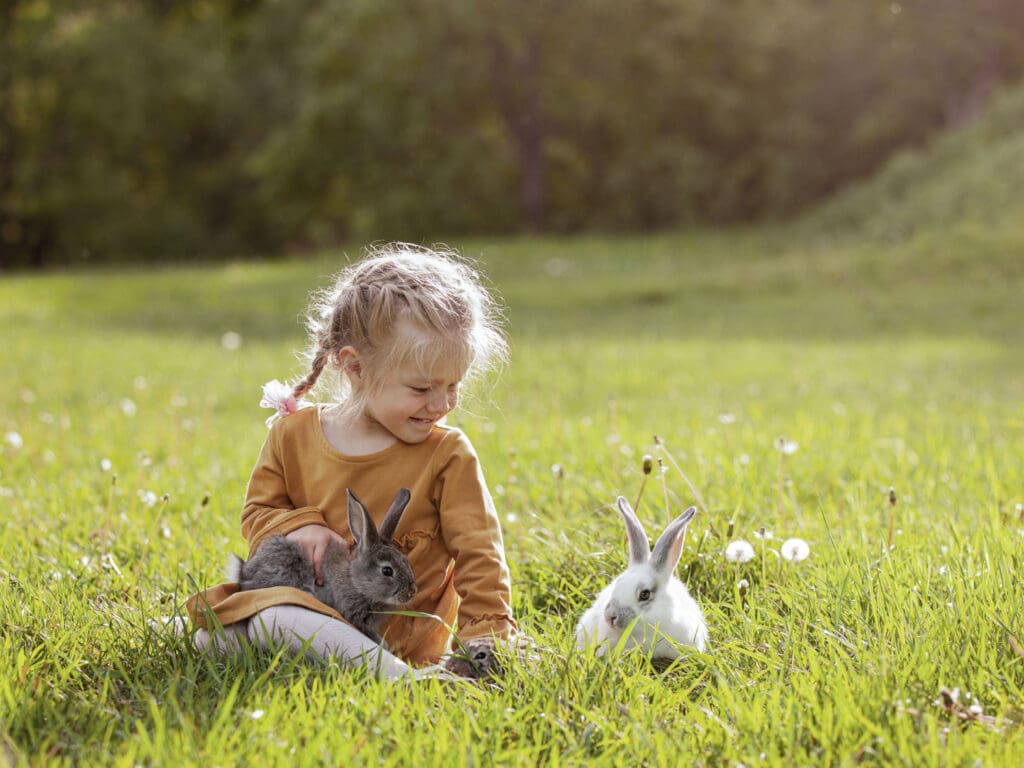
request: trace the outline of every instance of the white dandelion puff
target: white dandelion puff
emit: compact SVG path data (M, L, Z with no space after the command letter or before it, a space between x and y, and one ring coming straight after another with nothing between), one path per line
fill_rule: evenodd
M731 562L744 563L753 559L755 553L752 545L748 542L744 540L737 540L732 542L726 547L725 554L725 559Z
M776 447L783 455L791 455L796 453L800 445L796 441L788 440L783 437L779 437L776 441Z
M19 449L23 447L24 443L22 436L17 431L10 431L5 434L5 442L14 448Z
M238 333L234 331L228 331L221 336L221 344L222 348L228 351L236 351L242 347L242 336Z
M781 555L785 560L793 562L799 562L806 559L809 556L810 550L809 544L804 540L799 538L790 538L783 542L781 549Z
M112 468L112 464L111 460L107 458L103 458L100 463L101 470L105 472L109 472Z
M152 507L157 503L158 499L156 492L140 490L138 492L139 499L148 507Z
M129 398L125 398L121 400L120 405L122 412L126 417L133 418L137 413L137 407L134 401Z
M763 540L765 541L772 540L774 537L771 531L767 530L765 527L761 527L759 530L754 533L754 537L759 540Z
M719 423L724 424L732 424L736 422L736 416L732 413L728 412L724 412L719 414L718 419Z

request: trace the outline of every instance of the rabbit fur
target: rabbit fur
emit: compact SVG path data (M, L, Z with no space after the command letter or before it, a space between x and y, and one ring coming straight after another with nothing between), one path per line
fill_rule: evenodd
M400 607L415 597L417 589L414 574L408 559L393 542L392 537L411 496L408 489L403 488L398 491L378 530L366 508L351 491L347 490L347 509L350 529L355 541L350 551L335 539L326 548L321 566L324 584L317 586L313 564L303 556L297 544L278 534L264 541L248 561L233 555L228 567L228 580L239 582L242 591L278 586L294 587L307 592L334 609L358 630L377 643L382 642L381 631L389 615L380 613Z
M681 655L679 646L690 646L701 652L706 648L708 633L702 611L685 586L674 574L681 552L686 527L697 511L692 506L666 526L651 552L643 526L625 498L619 497L616 502L624 520L629 547L629 563L627 569L602 590L591 607L582 615L575 632L577 648L594 648L600 656L619 644L625 631L632 625L631 632L622 644L623 648L639 646L653 658L674 659Z

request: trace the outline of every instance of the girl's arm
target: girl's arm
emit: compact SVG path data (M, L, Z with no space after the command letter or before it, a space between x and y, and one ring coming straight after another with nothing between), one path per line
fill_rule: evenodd
M458 632L461 640L491 635L506 638L516 633L517 627L512 615L510 578L505 556L500 524L475 452L467 439L459 433L459 444L439 472L437 484L442 533L446 546L455 560L454 577L455 588L462 599L458 619Z
M281 422L276 422L266 440L249 481L241 517L241 530L249 545L250 557L266 537L275 534L288 534L309 525L322 527L329 534L336 535L328 529L322 512L319 508L310 506L296 508L288 494L279 440Z

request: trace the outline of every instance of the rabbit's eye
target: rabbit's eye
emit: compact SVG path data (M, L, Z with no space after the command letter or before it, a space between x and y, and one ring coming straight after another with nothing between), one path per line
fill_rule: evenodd
M387 577L391 577L394 572L392 566L383 566L381 570L382 574Z
M650 589L642 589L639 594L639 601L646 601L650 599L651 593Z

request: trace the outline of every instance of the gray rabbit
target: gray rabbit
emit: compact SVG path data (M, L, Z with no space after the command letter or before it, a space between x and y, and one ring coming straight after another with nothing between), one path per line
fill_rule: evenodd
M242 591L277 586L293 587L307 592L334 609L357 629L376 642L382 642L381 630L389 615L380 612L399 608L413 598L417 590L414 574L408 560L391 539L411 496L409 489L401 488L396 495L378 530L365 507L351 491L347 490L349 526L355 542L349 553L338 541L332 541L326 549L322 562L323 586L316 585L313 564L303 556L298 546L280 534L267 538L248 561L232 555L228 568L228 580L240 582Z

